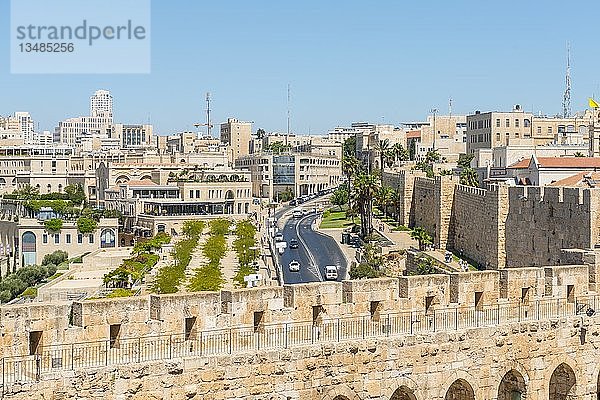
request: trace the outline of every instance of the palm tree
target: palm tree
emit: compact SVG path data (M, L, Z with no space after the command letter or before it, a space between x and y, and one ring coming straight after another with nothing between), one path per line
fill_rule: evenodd
M394 155L395 160L400 161L406 161L410 159L409 151L405 149L401 143L396 143L392 146L392 150Z
M360 168L359 160L355 156L351 155L344 154L342 161L342 172L346 175L348 187L348 209L351 210L352 206L351 202L352 200L350 194L352 190L352 179L358 172Z
M354 186L354 196L358 206L361 217L361 235L364 237L371 235L373 230L372 225L372 200L379 187L379 180L372 174L361 174L355 179Z
M423 251L424 250L426 245L429 244L433 243L432 237L431 236L426 230L421 227L416 227L410 234L411 238L412 238L418 241L419 245L419 250Z
M394 201L394 191L391 187L387 186L380 186L377 191L376 195L376 199L379 206L383 208L386 219L388 215L388 206L393 205Z
M379 140L376 145L376 149L379 153L380 162L379 164L381 177L383 176L384 164L385 159L387 151L390 149L390 144L389 139L385 138L387 139Z
M469 167L465 168L464 167L460 173L460 184L470 186L477 187L479 186L479 182L477 173L473 168Z

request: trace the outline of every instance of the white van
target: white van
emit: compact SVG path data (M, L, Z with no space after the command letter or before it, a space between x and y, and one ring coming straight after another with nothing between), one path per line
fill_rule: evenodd
M297 219L302 217L303 215L302 209L300 208L295 208L293 211L293 218Z
M329 265L325 267L325 276L326 280L337 280L338 276L338 270L337 266L331 265Z

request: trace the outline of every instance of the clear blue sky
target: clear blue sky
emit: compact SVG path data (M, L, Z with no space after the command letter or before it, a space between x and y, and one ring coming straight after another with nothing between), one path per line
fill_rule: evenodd
M145 122L150 118L160 135L192 129L192 123L205 118L204 92L212 92L213 123L223 122L228 116L255 121L254 129L286 131L286 87L290 83L292 94L292 131L322 133L335 126L357 121L396 123L425 118L432 106L446 114L449 96L453 97L453 113L470 113L476 110L506 110L518 103L528 110L554 114L561 110L567 41L572 45L572 107L574 111L585 108L588 97L595 93L600 97L600 77L595 69L600 63L597 23L600 7L598 2L531 1L352 1L299 0L293 1L220 1L152 0L152 73L142 75L10 75L9 44L9 0L0 0L0 115L29 110L42 129L52 129L60 119L88 114L89 97L97 88L109 89L115 96L115 120L126 123Z

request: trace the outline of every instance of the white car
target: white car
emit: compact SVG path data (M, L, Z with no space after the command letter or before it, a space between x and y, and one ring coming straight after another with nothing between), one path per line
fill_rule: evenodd
M298 272L300 269L300 264L298 261L294 260L290 262L289 266L289 270L292 272Z
M325 267L325 279L328 280L337 280L338 276L338 269L336 266L332 265L329 265Z

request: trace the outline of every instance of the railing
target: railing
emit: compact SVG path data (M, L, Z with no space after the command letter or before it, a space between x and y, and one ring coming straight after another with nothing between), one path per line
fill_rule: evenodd
M11 384L39 381L44 375L64 371L187 357L222 355L273 349L282 349L306 345L395 336L451 331L525 321L537 321L577 315L591 315L600 304L599 297L591 296L578 298L572 301L561 299L543 300L526 303L507 303L484 307L451 307L437 310L368 315L324 320L274 324L245 327L239 327L193 333L104 340L91 342L46 346L33 355L2 358L2 382L3 392Z

